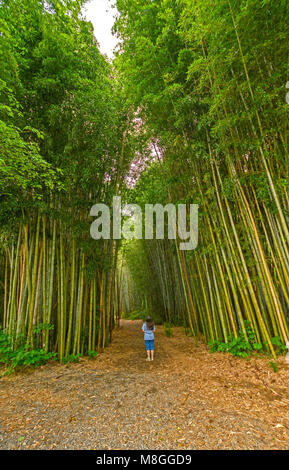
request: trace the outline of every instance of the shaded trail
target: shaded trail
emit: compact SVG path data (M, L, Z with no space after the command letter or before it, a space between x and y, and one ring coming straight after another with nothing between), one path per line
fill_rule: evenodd
M0 449L210 449L250 449L289 448L289 398L288 387L289 371L281 358L279 372L275 373L269 368L267 359L240 360L223 353L210 354L206 346L200 342L197 348L194 339L185 336L180 328L174 328L172 337L167 339L161 326L156 329L156 357L154 362L146 362L141 322L122 320L120 328L114 331L112 344L95 360L83 359L77 364L66 365L50 364L29 373L10 376L0 380Z

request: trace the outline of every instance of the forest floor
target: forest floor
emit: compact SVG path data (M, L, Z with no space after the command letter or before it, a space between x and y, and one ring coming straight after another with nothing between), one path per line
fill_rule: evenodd
M32 371L4 377L0 381L0 449L231 449L289 449L289 368L282 357L278 360L279 370L276 374L270 367L266 358L238 359L224 353L209 353L208 348L201 342L197 345L191 337L185 336L181 328L173 328L173 337L167 338L162 327L157 327L156 340L156 356L154 362L146 362L141 322L122 320L120 327L114 331L112 344L94 360L82 359L77 364L61 365L52 363Z

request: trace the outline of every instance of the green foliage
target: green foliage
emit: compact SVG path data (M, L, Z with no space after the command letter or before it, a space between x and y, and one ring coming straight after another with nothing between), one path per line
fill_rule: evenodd
M235 356L239 357L248 358L251 354L256 353L265 353L264 346L260 343L256 342L256 336L249 323L245 321L246 331L239 331L237 338L231 333L228 338L228 342L216 341L209 341L210 352L227 352ZM271 343L275 346L276 354L283 354L286 350L286 348L279 337L275 337L271 338Z
M97 201L110 205L117 188L121 188L130 161L135 155L134 131L126 132L134 116L123 95L123 85L118 79L112 65L100 52L93 33L93 27L82 15L83 1L59 0L2 0L0 4L0 269L0 321L10 334L17 327L16 348L23 338L31 348L42 348L46 351L57 351L60 360L76 360L79 354L96 348L98 343L97 326L99 313L100 293L97 287L99 276L103 279L104 287L103 304L111 302L106 285L114 265L111 247L103 241L96 242L90 236L90 209ZM93 320L88 324L83 311L91 307ZM101 340L102 345L107 344L110 331L104 331ZM55 326L54 330L43 327L47 320ZM106 317L110 316L110 309L105 307ZM107 324L114 325L110 318L106 318ZM3 281L7 272L7 284Z
M123 81L125 94L143 124L140 129L144 143L150 142L154 149L155 161L145 169L134 188L127 196L128 200L138 202L142 207L146 202L177 203L181 201L199 204L199 245L195 251L187 253L180 259L173 242L153 240L131 242L124 254L127 264L126 268L135 282L131 290L131 301L147 299L151 310L160 312L162 320L188 324L194 335L203 334L207 341L213 338L221 341L215 347L242 356L264 349L274 355L279 352L279 346L269 339L282 330L281 345L289 336L288 310L289 306L288 275L288 126L289 107L285 100L285 85L288 80L289 3L285 1L231 0L153 0L115 0L119 12L114 29L123 42L115 63ZM243 334L233 335L243 325L246 318L250 319L256 338L252 339Z
M54 330L54 325L49 323L39 323L33 327L33 334L37 336L44 332L45 331L50 331Z
M164 326L164 330L165 334L167 337L171 337L173 336L173 332L172 327L170 323L165 322L163 326Z
M138 309L128 313L123 313L121 317L129 320L141 320L145 321L146 315L146 314L141 308L139 309Z
M98 356L98 352L96 351L90 350L92 351L88 351L87 354L90 359L94 359Z
M269 361L268 363L271 368L272 368L275 373L277 373L279 369L278 364L274 361Z
M249 323L246 321L246 331L239 331L237 338L232 334L229 335L227 343L219 341L209 341L210 352L227 352L235 356L239 357L248 358L251 353L256 352L263 352L263 347L261 343L256 342L256 336Z
M192 253L180 253L173 240L122 241L118 259L123 311L142 316L150 313L156 322L169 322L190 328L193 335L221 339L211 347L243 357L264 349L274 354L284 352L283 342L289 336L288 245L288 106L285 100L285 84L288 80L288 1L229 0L115 0L119 13L114 28L122 42L113 65L99 53L91 24L82 18L82 0L0 0L0 208L0 320L11 334L16 326L18 333L12 345L16 350L23 340L32 347L58 352L60 360L77 360L80 354L107 344L108 336L99 327L101 314L107 331L113 327L113 294L117 246L106 240L96 244L89 236L91 206L98 201L111 205L113 195L121 193L127 202L148 203L199 203L199 247ZM125 188L131 160L137 161L143 172L133 190ZM233 335L243 324L250 317L254 330ZM47 319L56 329L45 326ZM273 336L281 331L282 339Z
M4 375L9 374L19 369L31 367L36 367L42 365L46 363L51 359L55 359L57 355L51 352L46 352L42 349L34 349L30 350L26 345L19 345L14 350L11 339L7 333L2 330L0 333L0 363L4 364L6 369Z
M65 357L62 361L64 364L71 363L78 363L80 358L82 357L82 354L78 353L76 354L70 354Z
M285 345L282 341L280 337L278 336L276 336L271 338L271 341L275 348L277 354L280 355L284 354L287 350L286 346Z

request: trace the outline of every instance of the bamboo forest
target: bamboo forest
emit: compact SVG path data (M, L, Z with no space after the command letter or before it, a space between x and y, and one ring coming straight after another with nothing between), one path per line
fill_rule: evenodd
M289 449L288 382L289 312L289 0L35 0L0 0L0 396L0 449ZM145 215L145 207L163 207L164 237L157 236L159 226L146 238L144 217L137 236L115 237L114 198L121 199L121 220L136 234L136 219L131 215L136 204ZM170 235L169 208L185 208L185 225L189 226L190 206L197 210L197 239L193 249L182 249L180 223L175 238ZM92 235L96 203L109 209L108 233L96 240ZM111 19L108 35L115 41L112 56L102 50L102 23ZM31 412L30 421L20 411L19 397L24 397ZM82 422L77 406L82 399L87 412Z

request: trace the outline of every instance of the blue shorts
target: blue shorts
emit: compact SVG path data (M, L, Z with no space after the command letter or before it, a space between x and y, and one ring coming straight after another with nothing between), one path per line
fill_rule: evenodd
M154 350L154 340L145 340L146 349L147 351L151 350L150 351Z

